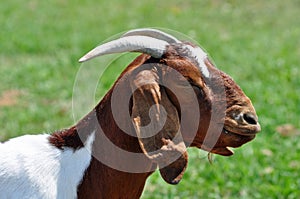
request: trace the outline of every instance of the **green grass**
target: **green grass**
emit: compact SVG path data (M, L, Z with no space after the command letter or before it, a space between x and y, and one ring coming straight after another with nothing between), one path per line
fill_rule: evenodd
M82 1L76 0L71 2L56 0L50 2L33 0L28 1L13 0L2 2L0 8L1 16L0 47L0 99L10 91L17 91L18 95L10 96L18 101L12 105L0 106L0 139L4 140L21 134L48 132L67 127L73 124L72 111L72 92L76 74L80 66L76 61L86 52L99 43L113 35L133 28L146 27L158 27L171 29L184 33L200 43L209 53L218 67L233 77L252 100L259 116L262 131L253 142L235 150L235 155L229 158L215 155L213 165L209 164L205 153L195 149L190 149L190 160L188 169L181 183L176 186L167 185L157 173L150 177L143 195L143 199L154 198L234 198L239 199L266 198L291 199L300 197L300 137L296 135L285 137L276 132L276 127L283 124L291 124L299 129L300 101L300 70L299 66L300 48L300 3L296 0L251 1L223 0L201 1L192 0L182 1L119 1L115 0L105 1ZM107 90L124 67L117 60L115 69L107 71L103 81L103 86L97 90L98 99Z

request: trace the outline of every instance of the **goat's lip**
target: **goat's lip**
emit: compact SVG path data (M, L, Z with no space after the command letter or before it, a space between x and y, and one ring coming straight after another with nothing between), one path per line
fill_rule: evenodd
M257 125L252 125L251 127L247 128L236 128L224 127L222 131L222 133L229 134L235 134L243 136L249 136L251 137L255 135L259 132L260 132L261 128L259 124Z
M231 137L232 140L236 140L235 141L231 143L236 143L232 145L234 146L228 146L231 147L238 147L244 144L245 143L250 141L255 138L257 132L252 132L242 133L239 131L234 131L236 132L225 130L227 129L223 128L222 134L226 136Z

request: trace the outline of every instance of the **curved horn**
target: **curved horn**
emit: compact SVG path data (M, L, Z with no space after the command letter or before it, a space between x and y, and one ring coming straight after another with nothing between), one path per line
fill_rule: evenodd
M169 45L166 41L163 41L155 38L144 36L127 36L129 37L124 37L108 42L96 47L81 58L80 58L79 62L84 62L101 55L117 53L128 52L139 52L148 54L156 58L160 58L165 52L166 50L166 46Z
M165 41L169 43L181 43L181 41L170 35L162 31L156 29L146 28L140 28L142 29L137 29L129 31L122 35L122 37L133 36L146 36L151 37Z

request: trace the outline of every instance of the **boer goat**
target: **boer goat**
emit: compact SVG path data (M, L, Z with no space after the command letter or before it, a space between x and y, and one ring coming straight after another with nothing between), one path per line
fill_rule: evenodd
M186 147L196 147L212 153L228 156L234 154L229 147L238 147L252 140L260 130L257 116L250 100L229 76L216 68L201 48L189 42L183 42L168 34L154 29L137 29L125 33L122 37L99 46L84 56L78 61L83 62L98 56L112 53L131 52L138 52L142 53L126 68L97 106L74 126L51 134L27 135L15 138L0 144L0 198L30 199L35 198L41 199L100 198L139 198L142 193L146 179L158 168L162 177L167 183L176 184L180 181L187 166L188 158Z

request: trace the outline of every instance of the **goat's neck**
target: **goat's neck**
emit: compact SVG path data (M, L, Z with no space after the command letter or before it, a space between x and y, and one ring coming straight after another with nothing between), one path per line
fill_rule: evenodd
M76 131L83 142L91 133L95 133L95 140L93 144L93 155L90 166L88 167L81 183L78 188L78 198L139 198L142 193L146 180L155 166L144 156L143 158L130 160L130 158L122 156L122 151L142 154L137 138L124 133L115 123L111 109L111 90L103 99L99 105L82 120L76 125ZM145 172L140 173L126 172L126 170L136 167L138 164L138 170L144 170ZM127 121L130 128L134 130L130 121ZM124 171L119 171L120 168Z
M142 152L138 140L135 135L135 131L128 112L131 105L130 101L124 104L124 98L130 99L131 91L129 80L127 72L132 70L149 58L149 56L141 56L133 62L120 76L112 88L94 109L74 126L65 130L53 133L49 139L50 143L60 149L69 148L73 148L75 153L79 149L83 148L89 137L93 134L94 140L92 146L92 155L90 163L87 167L82 180L78 188L78 198L87 198L91 199L95 198L99 199L104 198L139 198L143 190L146 179L156 167ZM113 112L113 107L117 112L118 117L117 121L122 122L117 124ZM124 131L119 128L119 126L127 127ZM138 158L134 155L138 154Z

